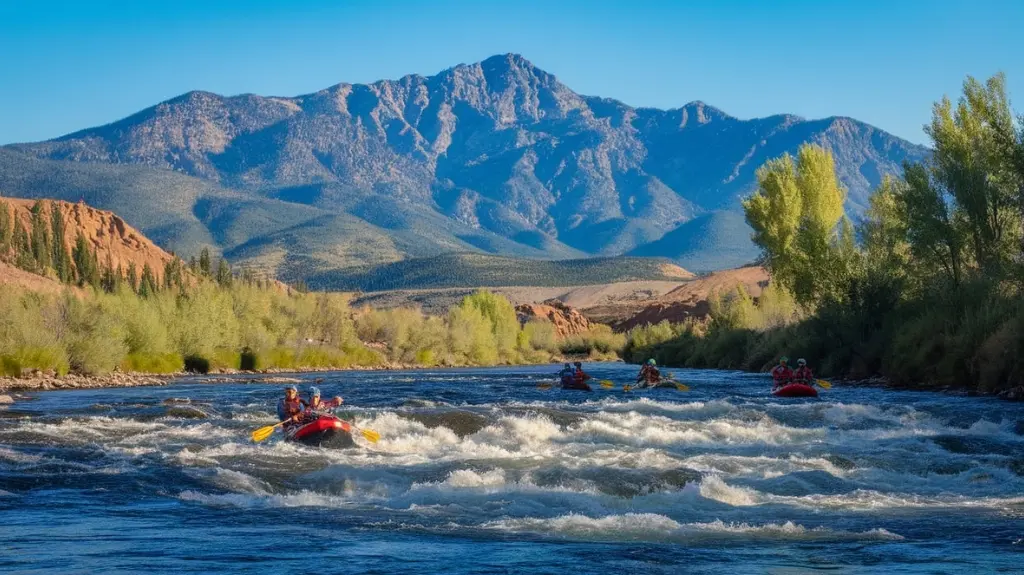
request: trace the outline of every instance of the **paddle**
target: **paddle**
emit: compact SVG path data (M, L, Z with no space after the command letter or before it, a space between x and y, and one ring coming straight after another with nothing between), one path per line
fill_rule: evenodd
M343 422L347 424L351 427L360 432L361 435L371 443L377 443L381 437L379 433L373 430L360 428L349 422L342 420Z
M272 435L275 429L288 421L286 420L274 425L262 427L252 432L251 437L254 442L260 442L266 439Z
M598 382L602 388L609 389L613 389L614 387L614 383L609 380L602 380Z
M682 392L691 390L690 388L684 384L682 384L674 380L674 373L666 373L667 379L669 382L674 384L677 390Z
M831 389L832 385L831 383L825 380L817 379L816 381L817 385L818 385L824 389Z
M553 384L549 383L542 383L537 385L537 389L544 390L549 390L553 388Z

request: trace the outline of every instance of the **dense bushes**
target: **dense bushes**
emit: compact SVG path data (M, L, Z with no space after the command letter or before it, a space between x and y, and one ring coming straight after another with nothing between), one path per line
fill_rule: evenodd
M183 371L201 373L224 368L252 370L370 366L388 362L410 365L483 365L552 361L562 353L587 354L595 358L611 357L621 348L624 338L602 325L582 336L561 340L548 320L534 319L521 328L512 304L503 297L482 290L467 297L445 317L428 316L414 308L350 310L346 295L297 293L240 281L232 282L201 280L193 287L155 291L143 296L123 285L114 293L90 289L84 294L43 295L9 287L0 288L0 369L6 374L18 374L23 369L100 374L116 369L127 372L168 373Z

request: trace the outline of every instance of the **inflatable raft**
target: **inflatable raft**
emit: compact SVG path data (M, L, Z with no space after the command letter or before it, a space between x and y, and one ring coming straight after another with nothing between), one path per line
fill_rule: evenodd
M772 393L773 395L779 397L817 397L819 392L812 386L800 383L792 383L776 389Z
M316 418L309 422L291 427L285 431L285 439L313 446L345 447L354 445L351 435L350 425L346 422L333 415L327 414L319 414Z

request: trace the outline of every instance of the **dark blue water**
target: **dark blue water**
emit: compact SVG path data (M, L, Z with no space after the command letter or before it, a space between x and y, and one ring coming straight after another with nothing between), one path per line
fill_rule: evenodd
M0 572L11 573L568 573L970 573L1023 572L1024 564L1024 407L994 399L836 387L817 400L771 398L766 377L730 372L677 370L691 392L662 389L626 394L620 388L636 371L630 366L598 364L591 373L618 382L617 390L590 393L536 389L555 370L554 366L415 372L349 372L301 376L307 383L324 376L324 394L345 396L344 416L383 435L376 445L357 437L354 449L330 449L286 443L279 433L260 445L248 439L252 429L271 423L281 384L179 382L167 387L41 392L0 412Z

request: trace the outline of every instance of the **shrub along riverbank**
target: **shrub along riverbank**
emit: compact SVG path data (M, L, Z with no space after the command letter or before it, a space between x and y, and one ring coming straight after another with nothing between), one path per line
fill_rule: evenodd
M202 280L191 286L182 285L141 294L124 286L108 291L86 287L86 294L46 295L8 286L0 288L0 375L17 376L26 371L100 375L114 371L151 373L202 372L218 369L285 369L371 367L392 364L431 366L481 365L549 362L568 354L586 354L595 359L613 357L625 340L602 326L588 334L567 338L556 337L554 326L546 320L533 320L521 326L509 300L484 290L467 297L444 317L428 316L415 309L350 309L346 295L333 293L303 293L259 282Z
M759 190L743 204L772 280L773 288L756 302L741 291L724 294L713 304L711 320L705 324L657 325L633 330L623 353L628 362L653 356L663 363L695 367L763 370L783 355L804 357L824 374L858 378L879 375L898 385L953 386L992 391L1024 385L1024 131L1009 107L1002 75L983 83L968 78L958 104L945 99L935 105L932 123L926 129L935 149L928 165L905 164L902 178L887 178L871 198L869 209L856 229L844 211L845 192L836 178L832 157L825 149L805 145L795 159L787 156L769 162L758 171Z

